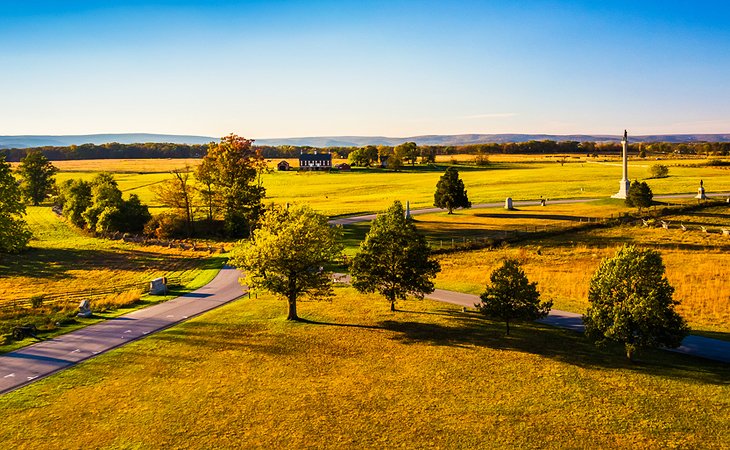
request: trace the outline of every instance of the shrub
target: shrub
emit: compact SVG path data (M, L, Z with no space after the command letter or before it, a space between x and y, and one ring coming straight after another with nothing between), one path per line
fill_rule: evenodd
M669 169L666 165L660 164L655 164L650 167L650 172L652 177L655 178L660 178L667 177L669 173Z
M30 298L30 303L32 308L37 309L41 307L42 307L44 300L44 295L35 295Z

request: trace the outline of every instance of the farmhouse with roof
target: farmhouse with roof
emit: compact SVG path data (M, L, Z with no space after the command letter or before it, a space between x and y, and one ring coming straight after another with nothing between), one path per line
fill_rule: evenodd
M307 170L330 170L332 167L332 155L328 153L316 153L308 154L302 153L299 157L299 164L300 170L306 171Z

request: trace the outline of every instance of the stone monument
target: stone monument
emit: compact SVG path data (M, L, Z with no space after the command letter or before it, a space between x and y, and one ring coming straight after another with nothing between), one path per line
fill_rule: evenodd
M705 194L705 190L703 184L703 180L700 180L700 187L698 188L698 192L695 198L699 200L706 200L707 198Z
M86 300L82 300L79 305L79 311L77 314L78 317L86 318L91 317L92 313L90 306L90 302L87 298Z
M405 214L405 218L407 219L411 219L410 204L410 203L411 202L407 201Z
M511 197L507 197L505 201L504 209L511 210L513 209L513 202Z
M622 178L620 182L619 192L613 195L612 198L622 199L626 199L629 190L630 184L628 177L628 164L627 147L628 141L627 132L625 129L624 134L622 141L623 150L622 155L622 165L623 169Z
M154 279L150 282L149 293L151 295L164 295L168 293L167 286L167 281L165 277L162 277Z

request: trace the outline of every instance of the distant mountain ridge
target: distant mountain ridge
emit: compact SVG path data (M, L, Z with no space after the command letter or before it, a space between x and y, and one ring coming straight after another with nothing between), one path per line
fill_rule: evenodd
M532 140L615 142L622 140L620 135L585 135L581 134L565 135L537 134L460 134L458 135L425 135L405 137L367 136L331 136L284 138L256 139L255 143L259 145L278 146L284 145L320 147L358 147L366 145L397 145L404 142L413 141L420 145L461 145L491 143L526 142ZM74 135L42 135L0 136L0 148L21 148L51 146L58 147L91 143L96 145L112 142L124 144L156 142L184 144L206 144L219 138L203 136L138 133L125 133L115 134L104 134ZM730 134L668 134L664 135L654 135L628 136L631 142L659 142L680 143L703 142L730 142Z

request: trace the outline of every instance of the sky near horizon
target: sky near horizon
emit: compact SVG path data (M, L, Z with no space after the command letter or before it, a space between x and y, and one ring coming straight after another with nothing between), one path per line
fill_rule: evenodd
M428 134L494 133L619 134L627 127L631 134L730 133L730 4L719 1L396 1L66 1L0 0L0 135L142 132L222 136L231 132L251 138L351 135L409 136Z

